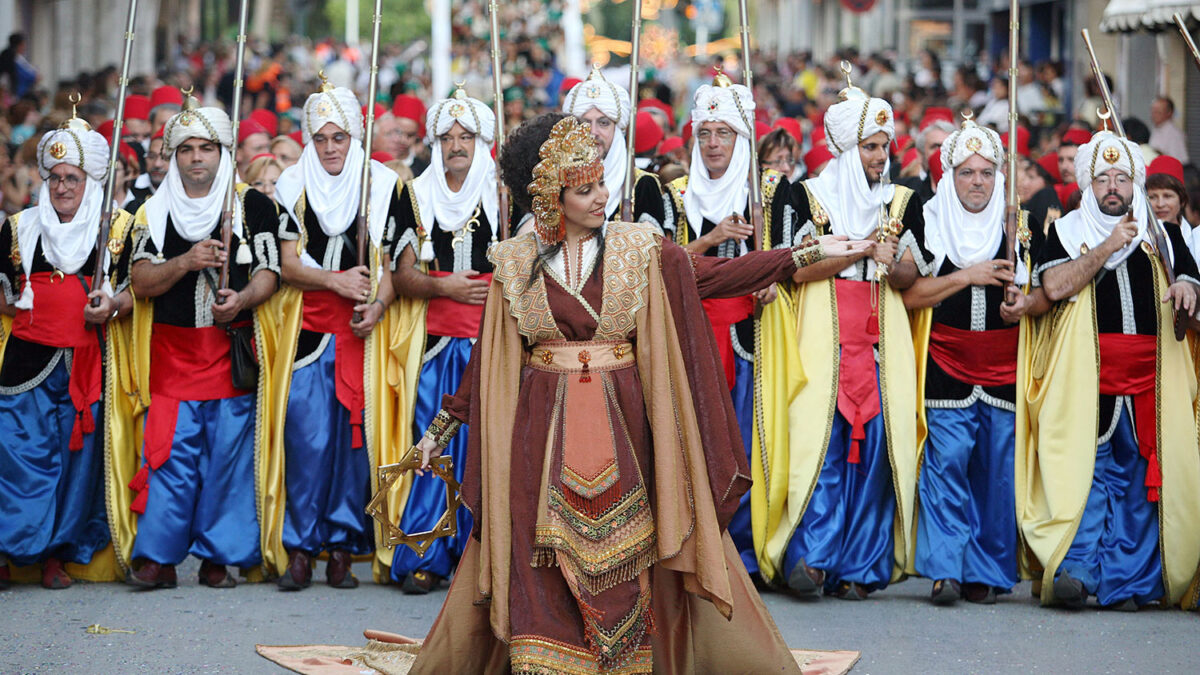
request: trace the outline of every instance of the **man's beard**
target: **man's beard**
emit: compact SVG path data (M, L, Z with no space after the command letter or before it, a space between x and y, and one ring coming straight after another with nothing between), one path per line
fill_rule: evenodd
M1117 194L1109 194L1102 199L1099 204L1100 211L1105 215L1112 216L1123 216L1128 210L1128 204L1122 196ZM1120 202L1119 206L1107 206L1109 196L1116 197Z

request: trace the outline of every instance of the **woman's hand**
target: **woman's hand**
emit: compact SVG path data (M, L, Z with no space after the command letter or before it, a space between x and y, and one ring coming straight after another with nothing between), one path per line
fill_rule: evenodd
M421 452L422 462L420 468L416 470L417 475L422 476L429 467L430 460L440 456L443 451L435 442L423 436L415 446Z
M823 235L817 239L823 248L826 258L832 258L858 256L866 256L875 242L867 240L860 240L850 241L845 235Z

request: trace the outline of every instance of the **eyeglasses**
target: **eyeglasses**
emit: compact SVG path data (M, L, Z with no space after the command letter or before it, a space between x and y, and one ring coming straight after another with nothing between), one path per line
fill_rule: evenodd
M1104 175L1096 176L1093 181L1096 185L1102 188L1106 188L1112 185L1119 187L1127 187L1132 182L1129 176L1124 174L1120 174L1115 177L1115 181L1110 175Z
M776 159L778 160L764 161L762 163L763 167L773 168L788 173L796 166L796 161L789 159Z
M76 189L83 183L83 179L73 175L62 176L51 173L47 179L48 185L52 188L56 187L60 185L72 190Z
M697 132L696 137L701 143L706 143L715 135L718 141L722 144L726 144L731 143L736 134L731 130L727 128L722 128L714 131L706 129Z

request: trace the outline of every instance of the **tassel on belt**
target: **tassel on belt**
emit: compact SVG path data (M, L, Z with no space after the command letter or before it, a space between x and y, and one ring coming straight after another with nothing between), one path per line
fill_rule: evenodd
M634 366L636 361L632 343L625 341L611 340L613 341L545 341L535 345L527 357L527 365L538 370L559 373L580 373L580 382L591 382L591 372L617 370Z

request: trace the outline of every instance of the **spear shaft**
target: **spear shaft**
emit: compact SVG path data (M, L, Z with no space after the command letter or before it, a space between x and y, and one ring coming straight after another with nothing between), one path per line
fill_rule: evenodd
M495 159L498 166L500 163L505 132L502 90L501 53L497 0L490 0L489 9L491 32L491 49L493 84L493 106L495 121L494 141L495 145ZM497 218L501 222L494 224L500 240L506 239L509 233L509 196L506 184L497 176L498 209Z
M762 249L764 218L760 172L755 134L755 119L746 116L743 110L743 120L747 127L749 135L750 159L749 176L750 218L754 233L754 250ZM741 39L743 74L743 81L753 97L753 81L750 60L751 43L750 42L747 0L739 0L739 10L741 25Z
M231 108L232 140L236 148L238 140L241 107L244 85L245 52L248 0L241 0L239 12L239 25L235 48L236 56L233 89L233 98ZM227 188L222 217L221 235L225 259L220 269L218 288L223 290L229 288L229 272L232 240L233 210L235 208L237 175L231 177ZM218 304L224 304L224 297L217 297Z
M636 122L640 61L640 45L642 21L642 0L633 0L633 9L630 63L630 99L631 103L627 128L627 169L623 187L621 206L621 219L626 222L633 221L633 202L636 173L635 152Z

